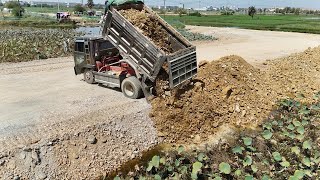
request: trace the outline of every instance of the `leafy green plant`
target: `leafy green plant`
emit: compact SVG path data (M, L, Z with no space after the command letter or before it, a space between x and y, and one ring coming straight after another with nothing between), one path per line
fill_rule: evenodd
M219 169L221 173L226 174L230 174L231 172L231 168L229 164L224 162L223 162L219 164Z
M243 179L247 180L260 179L264 180L275 179L282 179L299 180L305 178L316 179L320 179L320 172L318 166L320 162L320 150L319 145L320 128L319 123L320 111L310 107L314 105L307 105L294 100L284 100L279 103L279 108L272 114L272 118L268 119L261 127L261 131L257 132L245 131L238 135L234 142L223 144L224 150L221 144L200 152L186 151L183 146L179 146L177 151L154 156L143 169L136 173L133 177L144 177L152 179L214 179L218 180L223 179ZM226 157L221 160L221 154ZM320 93L316 96L319 100Z

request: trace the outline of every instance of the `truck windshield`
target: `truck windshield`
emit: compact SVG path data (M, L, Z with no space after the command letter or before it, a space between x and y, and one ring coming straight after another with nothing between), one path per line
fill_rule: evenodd
M104 42L100 42L99 45L99 50L104 50L112 48L114 48L113 44L111 42L107 41L102 41Z
M77 42L75 46L75 51L80 52L84 52L84 42Z

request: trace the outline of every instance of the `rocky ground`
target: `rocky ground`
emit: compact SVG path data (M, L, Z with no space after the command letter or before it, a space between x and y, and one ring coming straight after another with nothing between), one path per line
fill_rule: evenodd
M152 111L151 113L159 134L164 137L166 142L175 143L184 143L189 144L196 138L200 141L206 141L210 135L213 135L219 131L220 127L227 124L239 127L247 127L254 128L262 122L275 107L276 104L279 100L287 98L296 98L304 96L309 97L306 102L311 104L313 95L320 91L320 47L310 48L301 53L291 55L287 57L269 61L264 64L265 68L261 70L252 66L239 56L230 56L224 57L216 61L200 63L200 67L197 77L190 83L178 90L174 90L156 98L152 103Z
M61 179L85 179L97 177L111 171L116 167L129 160L140 156L142 151L154 146L158 143L158 139L151 123L147 123L150 119L145 115L147 110L143 110L134 114L130 114L119 117L110 118L103 123L89 126L74 134L66 133L59 137L44 139L34 144L30 144L11 151L7 151L1 154L1 177L4 179L13 179L17 178L26 179L55 179L58 177ZM101 110L99 114L93 113L81 118L104 118L106 111Z

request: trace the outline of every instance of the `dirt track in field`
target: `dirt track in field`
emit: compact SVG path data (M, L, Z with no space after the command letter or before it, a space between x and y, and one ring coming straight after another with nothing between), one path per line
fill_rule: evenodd
M212 36L218 38L218 40L211 42L193 42L197 47L197 54L199 59L211 61L213 59L218 59L224 56L235 55L241 56L243 58L248 62L253 65L261 67L262 62L268 59L273 59L290 55L290 54L303 51L309 47L316 47L320 45L320 35L314 34L293 33L289 32L266 31L250 30L245 29L229 28L210 27L190 26L185 27L193 32L203 33L203 34Z
M87 84L82 80L82 76L75 76L73 72L73 62L72 57L44 60L13 64L1 64L0 89L1 98L0 109L0 179L8 179L18 176L27 179L41 179L57 177L66 178L91 178L98 174L102 174L119 165L126 160L137 156L142 151L152 146L158 142L157 133L152 121L147 116L150 106L144 99L136 100L126 99L120 91L100 86ZM298 36L305 41L290 48L282 44L272 47L258 48L251 50L249 49L263 43L252 37L252 30L240 30L242 35L233 34L226 30L223 36L223 27L217 30L223 38L218 41L205 44L201 42L196 42L199 61L205 59L214 60L228 53L243 56L251 65L260 66L267 59L279 57L295 52L304 50L310 46L315 46L320 44L319 36L306 34L284 33L282 38L286 39L290 37L293 42ZM261 31L256 37L267 37L274 44L278 43L282 33ZM207 29L200 27L197 31L212 33L212 28ZM242 44L238 51L234 47L240 39ZM252 38L244 38L248 36Z

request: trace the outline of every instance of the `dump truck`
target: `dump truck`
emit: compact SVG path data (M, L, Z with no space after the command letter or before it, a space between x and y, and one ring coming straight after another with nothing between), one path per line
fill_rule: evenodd
M70 19L70 13L68 12L57 12L56 14L56 18L59 23L65 23L73 21Z
M75 43L74 59L75 65L74 70L76 75L84 73L84 80L88 83L100 83L112 87L120 88L124 95L129 98L135 99L143 96L148 97L153 95L157 79L161 70L164 69L167 74L170 90L193 78L197 73L197 68L196 47L191 44L188 40L179 33L159 16L143 3L136 4L127 4L116 6L112 6L108 11L106 15L102 33L102 37L80 37L76 38ZM140 11L144 10L156 17L165 31L168 35L170 43L174 52L170 54L167 54L157 46L137 28L121 15L120 10L127 10L129 9L135 9Z

